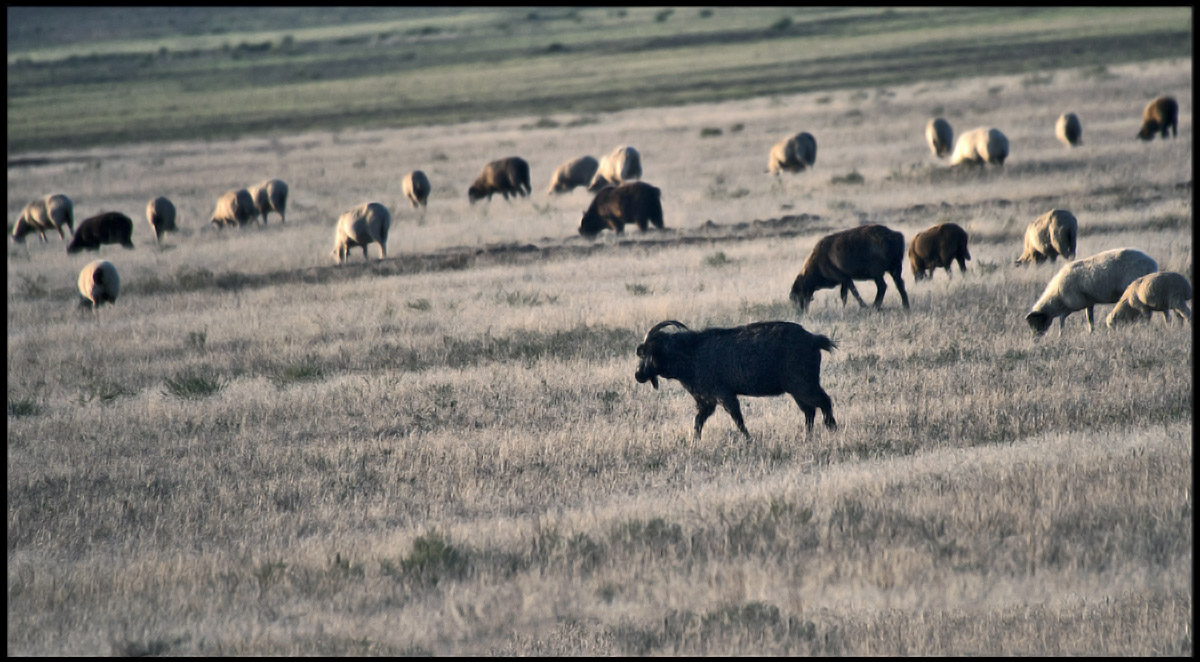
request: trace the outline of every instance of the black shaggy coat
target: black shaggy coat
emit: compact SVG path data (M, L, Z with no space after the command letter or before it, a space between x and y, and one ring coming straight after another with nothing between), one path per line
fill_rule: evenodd
M636 181L600 189L583 215L579 227L579 233L586 237L593 237L607 228L621 234L625 225L629 223L635 223L641 231L646 231L650 223L659 229L664 228L660 189L644 182Z
M694 435L699 438L705 422L719 403L727 410L741 432L749 439L737 396L764 396L791 395L805 415L806 431L811 433L817 408L822 410L825 425L832 429L836 428L831 399L819 384L821 350L831 352L837 345L825 336L810 333L798 324L780 321L762 322L734 328L714 328L693 332L678 322L668 321L654 326L636 352L640 362L634 376L639 383L649 382L658 389L658 377L676 379L695 399L698 410L694 421ZM666 333L662 330L667 326L678 326L682 331Z
M523 158L513 156L491 162L486 165L468 191L468 196L471 204L485 197L490 201L493 194L501 193L507 201L510 194L514 195L527 196L531 191L529 165Z
M1160 132L1163 139L1168 138L1168 128L1172 137L1176 137L1177 133L1178 113L1178 105L1175 99L1171 97L1159 97L1150 102L1144 110L1142 127L1136 136L1144 141L1150 141Z
M927 277L931 278L935 269L944 267L949 277L952 263L957 261L962 273L966 272L965 261L972 259L968 250L968 235L964 229L952 222L934 226L914 236L909 246L908 254L914 278L919 281Z
M129 217L119 212L106 212L90 217L82 221L75 231L74 236L66 251L72 254L84 250L98 250L102 244L120 244L129 250L134 248L131 238L133 229L133 222Z
M840 295L844 306L848 292L853 294L862 307L866 306L853 284L853 280L872 280L878 285L874 306L880 309L886 288L883 275L890 274L901 296L904 308L909 309L909 303L902 277L902 267L905 250L905 241L902 233L891 230L881 225L865 225L824 236L814 247L795 280L791 292L791 299L802 310L806 310L816 290L840 286Z

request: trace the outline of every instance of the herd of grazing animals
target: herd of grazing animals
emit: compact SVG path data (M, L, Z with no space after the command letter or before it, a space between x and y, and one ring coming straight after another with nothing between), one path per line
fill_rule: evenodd
M677 380L696 400L695 437L720 403L748 439L737 396L791 395L804 414L807 433L811 433L817 408L822 411L826 427L836 429L831 397L819 385L821 351L832 352L837 344L792 322L759 322L736 328L693 331L679 321L669 320L653 325L637 348L636 381L658 387L658 377ZM1182 274L1158 271L1158 262L1140 250L1121 247L1075 261L1078 221L1070 211L1054 208L1029 223L1017 265L1067 259L1024 318L1037 336L1043 334L1057 317L1061 336L1066 316L1083 309L1091 332L1096 304L1117 304L1106 320L1109 327L1149 317L1155 310L1190 321L1191 286ZM844 307L849 293L865 308L853 281L872 280L877 285L874 308L880 308L887 288L883 277L890 274L906 310L910 307L901 272L906 251L904 235L881 225L864 225L830 234L818 240L793 283L789 297L801 312L807 310L817 290L837 287ZM620 234L630 222L643 231L664 227L660 188L644 182L640 153L631 146L619 146L599 160L587 155L562 163L552 174L547 195L564 194L582 186L594 195L577 230L590 239L606 228ZM24 243L27 234L71 231L68 254L116 243L133 250L131 218L117 211L102 212L75 225L72 201L63 194L51 194L27 204L11 231L14 242ZM955 136L947 120L937 116L927 123L924 136L933 155L955 165L966 164L1002 166L1009 153L1009 141L999 129L980 127ZM219 197L210 221L215 227L242 226L276 212L284 224L289 186L275 178L248 188L229 190ZM917 281L957 262L962 274L970 257L967 231L947 222L916 234L906 250ZM340 265L354 248L378 244L384 259L392 215L382 203L367 202L346 211L336 220L333 256ZM497 194L525 197L531 193L529 165L523 158L512 156L487 163L468 190L470 204ZM107 260L94 260L82 269L77 280L82 304L95 309L118 298L121 283L116 267ZM771 145L767 173L804 172L815 165L817 144L811 133L800 132ZM1145 107L1137 138L1146 141L1177 134L1178 104L1170 97L1157 97ZM177 231L175 206L165 197L155 197L146 207L147 220L160 243L164 233ZM424 211L432 187L425 173L416 169L403 178L402 190L413 207ZM1069 149L1083 144L1080 119L1071 111L1059 116L1053 134Z

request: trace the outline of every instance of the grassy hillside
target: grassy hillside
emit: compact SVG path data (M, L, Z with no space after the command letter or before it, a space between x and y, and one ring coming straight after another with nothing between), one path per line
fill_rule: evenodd
M304 130L399 127L547 113L593 113L645 106L908 83L923 80L1104 65L1167 57L1190 57L1192 40L1189 8L677 8L581 9L451 8L447 9L361 8L330 10L311 8L8 8L8 153L152 140L287 135Z

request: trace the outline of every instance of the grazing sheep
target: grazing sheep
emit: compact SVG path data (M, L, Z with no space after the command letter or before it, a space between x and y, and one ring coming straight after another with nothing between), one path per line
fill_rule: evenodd
M646 231L651 223L658 229L663 229L663 213L660 199L661 193L660 189L645 182L636 181L614 186L606 186L596 193L590 205L583 215L578 230L581 235L590 238L594 237L607 227L621 234L626 223L635 223L641 231Z
M362 247L365 261L367 258L367 246L372 243L379 244L381 251L381 260L386 258L386 247L390 225L390 213L384 205L375 202L360 205L342 214L337 221L334 249L332 253L339 265L343 263L352 248L358 246Z
M72 254L85 250L98 250L102 244L120 244L127 249L133 249L134 245L131 239L133 228L133 222L129 217L119 212L105 212L86 219L81 222L67 248L67 253Z
M949 123L944 118L938 117L930 120L926 127L925 134L927 142L934 156L942 158L949 154L951 149L954 144L953 139L953 132Z
M1040 297L1026 316L1026 320L1036 335L1042 335L1049 327L1056 316L1060 320L1059 335L1062 335L1066 317L1077 310L1085 310L1090 333L1094 326L1094 305L1117 303L1131 283L1140 277L1158 271L1157 262L1140 250L1123 248L1105 251L1064 265L1048 284Z
M155 234L156 242L161 242L162 233L177 231L176 220L176 208L168 198L159 196L149 201L146 210L147 220Z
M509 200L509 194L527 196L531 191L529 166L523 158L513 156L490 162L484 168L468 191L469 200L473 205L477 200L487 197L490 202L493 193L501 193L505 200Z
M287 184L281 180L272 179L261 182L250 189L256 211L261 215L263 224L267 224L269 212L274 211L280 215L281 223L286 223L285 213L289 189Z
M1078 225L1076 217L1068 210L1054 209L1042 215L1029 224L1024 236L1024 249L1022 255L1015 260L1018 265L1033 262L1039 264L1047 259L1055 261L1060 254L1067 260L1073 260L1076 253L1076 242L1078 234Z
M854 280L874 280L878 288L873 307L880 309L887 286L882 275L889 273L901 296L904 309L910 308L902 276L902 269L905 247L903 234L880 225L864 225L828 235L819 240L806 260L792 286L790 298L803 311L807 310L816 290L840 286L840 295L844 307L848 292L853 294L862 307L866 306L853 284Z
M806 132L802 132L776 143L772 148L769 157L768 172L777 175L782 171L795 172L801 172L814 166L817 152L817 145L814 137Z
M639 179L642 175L642 168L639 151L630 146L616 147L610 154L602 158L587 190L591 192L595 192L608 185L617 185Z
M967 132L958 137L953 154L950 160L950 166L958 165L963 163L974 164L988 163L1002 166L1009 153L1009 145L1006 136L997 129L989 129L980 127Z
M80 272L77 283L78 289L82 296L80 305L90 305L93 311L105 303L115 303L119 295L120 289L120 281L118 273L115 267L111 262L104 260L95 260L86 265Z
M547 194L558 194L570 192L579 186L587 186L596 174L599 168L599 163L595 158L588 155L566 161L556 169L551 178Z
M13 227L13 240L19 243L23 243L27 234L37 231L43 241L47 241L44 233L48 230L57 230L61 238L66 239L61 227L65 226L74 234L73 202L63 194L51 194L27 204Z
M230 190L221 195L217 202L211 222L220 229L226 226L241 226L257 218L258 212L253 196L245 189Z
M1080 122L1077 116L1074 113L1068 112L1061 115L1056 122L1055 131L1056 137L1065 145L1069 148L1082 145L1082 130Z
M831 399L819 384L821 350L831 352L837 345L827 337L810 333L799 324L781 321L761 322L733 328L713 328L693 332L680 322L671 320L658 323L650 329L636 351L639 363L634 376L638 383L649 381L654 389L658 389L658 377L678 380L694 398L698 409L694 423L694 437L699 440L705 422L720 402L748 441L750 436L743 419L737 395L762 396L791 395L804 414L807 434L812 432L816 409L821 409L825 426L836 429ZM666 326L677 326L681 332L663 333Z
M403 192L414 208L425 208L427 204L427 200L431 189L431 185L425 173L420 170L415 170L406 175L402 183Z
M1142 125L1136 137L1144 141L1153 140L1155 134L1161 133L1163 139L1167 138L1169 129L1172 137L1177 137L1178 105L1174 97L1164 96L1155 99L1148 104L1143 112Z
M968 249L969 237L965 230L955 223L944 223L930 228L915 235L909 246L908 254L915 281L920 281L927 276L931 278L936 268L943 267L950 277L952 262L957 261L961 274L966 272L965 261L971 259Z
M1171 322L1170 311L1174 310L1181 319L1191 322L1191 312L1186 302L1192 299L1192 289L1186 277L1176 272L1157 272L1137 278L1127 288L1107 318L1106 325L1111 328L1121 323L1151 318L1152 312L1161 311L1168 324Z

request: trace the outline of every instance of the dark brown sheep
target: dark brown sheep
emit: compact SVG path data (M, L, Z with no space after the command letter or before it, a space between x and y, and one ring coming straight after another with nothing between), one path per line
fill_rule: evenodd
M1142 126L1137 135L1142 141L1150 141L1160 132L1163 139L1168 138L1168 128L1172 137L1176 137L1177 133L1178 111L1178 104L1174 98L1167 96L1163 96L1155 99L1149 103L1143 111Z
M468 196L471 204L485 197L490 201L492 194L501 193L506 201L510 194L526 197L531 191L529 166L523 158L513 156L491 162L486 165L468 191Z
M67 248L67 253L72 254L85 250L98 250L102 244L120 244L128 249L133 249L134 245L131 240L133 228L133 222L129 217L119 212L105 212L86 219L81 222L76 229L72 240Z
M608 228L622 234L625 223L635 223L641 231L646 231L651 223L658 229L664 228L660 189L644 182L635 181L615 186L604 187L597 192L588 208L583 215L578 231L581 235L591 238Z
M826 336L812 334L796 323L779 321L761 322L733 328L713 328L693 332L680 322L670 320L653 326L635 352L640 360L634 377L640 384L649 381L656 390L659 376L678 380L695 400L698 409L694 423L694 435L699 440L705 422L719 403L725 408L748 441L750 437L741 413L737 395L764 396L791 395L804 414L807 434L811 434L816 410L821 408L825 426L836 429L831 399L819 384L821 350L831 352L837 345ZM677 326L681 332L663 333L667 326Z
M968 235L964 229L953 223L944 223L930 228L914 236L909 246L908 255L915 280L920 281L927 277L932 278L935 268L945 268L949 278L952 262L957 261L961 274L966 272L965 261L971 259L968 249Z
M862 307L866 306L853 284L853 280L874 280L877 286L877 293L874 303L875 308L880 308L886 288L884 273L890 274L901 295L904 309L910 308L902 276L902 269L905 247L904 235L880 225L865 225L824 236L814 247L795 280L791 292L791 299L802 311L806 310L816 290L840 286L840 295L844 307L848 292L852 293Z

